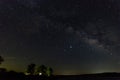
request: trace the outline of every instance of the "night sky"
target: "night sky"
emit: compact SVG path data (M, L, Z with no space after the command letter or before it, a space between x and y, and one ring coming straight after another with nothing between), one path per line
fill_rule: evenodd
M7 68L8 70L25 71L28 64L33 63L40 65L42 64L53 67L55 74L80 74L91 73L114 72L120 72L120 16L120 0L0 0L0 54L5 60L1 66Z

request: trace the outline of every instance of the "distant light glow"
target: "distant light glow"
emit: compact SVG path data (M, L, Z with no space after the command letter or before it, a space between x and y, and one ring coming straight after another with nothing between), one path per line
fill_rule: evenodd
M42 73L39 73L39 75L42 75Z

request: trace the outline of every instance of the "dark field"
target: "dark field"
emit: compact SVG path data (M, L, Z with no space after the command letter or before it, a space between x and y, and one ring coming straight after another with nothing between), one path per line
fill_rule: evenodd
M0 75L0 80L120 80L120 74L118 73L108 73L98 74L94 74L80 75L65 75L67 76L60 75L48 77L42 76L32 76L34 75L30 76L31 75L27 76L22 73L16 73L18 74L14 73L3 73L1 74Z

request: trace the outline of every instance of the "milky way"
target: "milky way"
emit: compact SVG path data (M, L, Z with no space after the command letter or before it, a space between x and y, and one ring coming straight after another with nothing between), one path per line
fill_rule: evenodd
M16 66L13 68L19 71L21 70L24 71L28 63L34 62L37 64L46 64L52 66L56 71L56 73L63 74L71 74L71 72L78 73L89 73L96 72L119 71L120 63L120 56L119 51L120 46L119 29L120 31L119 24L119 14L120 8L119 4L120 2L116 0L91 0L93 1L87 0L59 0L60 1L54 0L14 0L8 1L10 0L0 1L0 35L0 49L1 47L0 53L4 56L6 60L3 64L3 67L7 67L9 69L13 69L12 66ZM22 65L22 68L18 67Z

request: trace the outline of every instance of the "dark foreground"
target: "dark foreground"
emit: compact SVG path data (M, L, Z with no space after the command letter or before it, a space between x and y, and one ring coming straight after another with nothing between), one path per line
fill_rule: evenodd
M120 80L120 74L118 73L110 73L96 74L81 75L68 75L66 76L60 75L48 77L42 76L29 76L31 75L27 76L21 73L18 74L14 73L6 73L2 74L4 73L0 74L0 80Z

